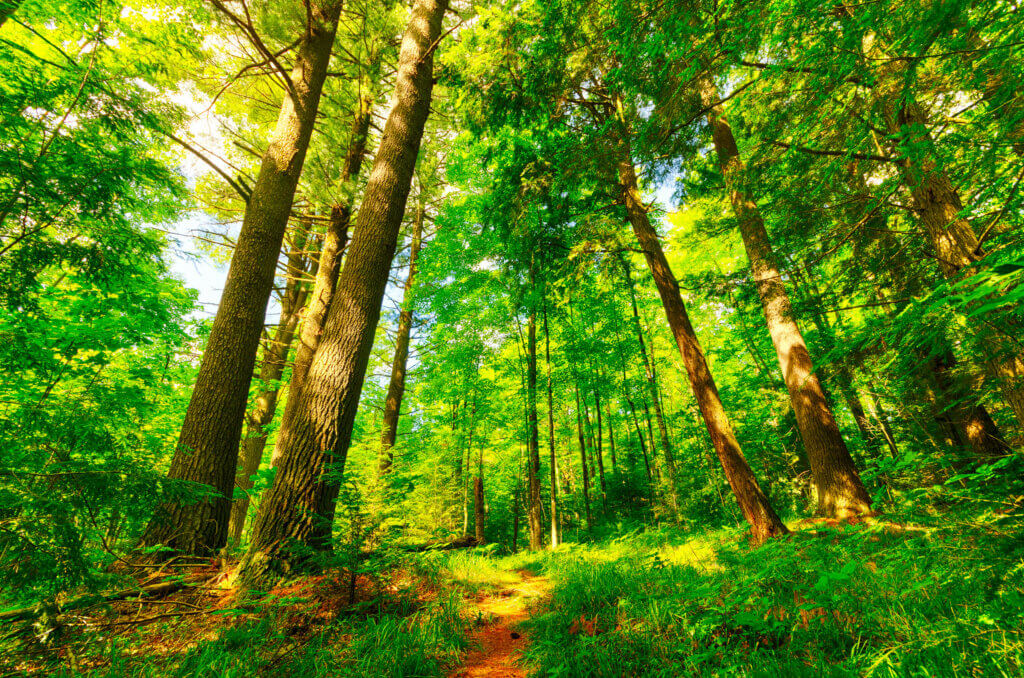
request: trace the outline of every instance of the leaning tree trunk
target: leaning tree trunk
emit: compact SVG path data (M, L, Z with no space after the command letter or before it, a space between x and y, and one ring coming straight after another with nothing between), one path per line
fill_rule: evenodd
M744 457L725 411L702 349L691 324L678 285L662 249L657 233L651 223L639 190L628 144L623 144L618 168L619 184L631 226L643 251L657 288L687 372L691 386L724 472L736 497L745 518L751 527L751 538L754 543L762 543L769 538L785 534L789 531L771 506Z
M206 555L225 545L241 432L254 365L286 227L314 125L341 9L341 2L331 2L324 7L314 6L306 34L299 42L296 59L277 123L246 208L221 301L211 330L168 475L171 480L189 481L209 489L210 495L197 502L160 504L141 541L146 546L161 544L189 554Z
M527 414L528 436L528 518L530 549L534 551L542 548L543 532L540 481L539 437L536 394L537 388L537 367L536 312L531 310L528 323L527 344Z
M266 429L273 420L276 412L281 380L298 323L300 310L304 305L309 291L302 280L308 258L304 250L309 232L305 228L298 233L288 256L286 287L281 300L281 311L278 324L264 349L264 354L259 375L261 387L252 410L246 416L246 434L242 441L241 456L235 484L244 493L232 505L229 526L229 543L236 546L241 539L250 503L249 493L253 487L252 475L256 473L261 463L268 436Z
M393 448L396 441L401 405L405 389L406 369L409 351L411 330L413 321L412 301L416 271L417 260L420 252L425 206L421 196L414 219L410 253L409 272L404 286L403 297L391 374L383 415L383 428L378 463L378 475L382 476L389 471L393 463Z
M808 458L818 495L818 512L826 516L842 518L871 512L871 501L845 443L814 368L807 346L797 322L758 206L746 186L745 169L715 86L709 73L700 78L700 102L706 108L719 163L742 237L764 313Z
M369 126L372 118L373 92L361 98L354 119L347 153L339 181L342 195L332 207L319 257L317 272L309 306L304 313L299 344L293 364L285 410L283 415L278 443L282 440L284 432L289 430L296 405L313 357L319 344L330 304L335 291L343 254L349 240L352 198L348 186L359 175L365 155ZM273 451L271 466L277 467L282 450L278 444Z
M291 546L296 543L323 549L323 535L329 534L336 497L330 494L336 478L342 473L387 282L408 197L425 122L429 114L433 79L433 50L439 38L448 0L416 0L402 42L394 99L357 218L355 234L329 310L323 336L299 396L290 430L282 433L283 452L274 484L264 495L255 520L251 545L241 566L240 583L248 589L272 579L295 563Z

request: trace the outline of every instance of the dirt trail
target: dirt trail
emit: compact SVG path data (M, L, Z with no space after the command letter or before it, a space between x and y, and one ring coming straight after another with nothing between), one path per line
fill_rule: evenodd
M533 575L526 571L520 571L523 580L477 600L476 607L484 617L483 625L473 632L471 640L475 647L468 654L462 666L450 674L450 678L526 678L528 672L519 665L520 654L528 642L518 624L529 617L527 610L529 606L548 594L548 578Z

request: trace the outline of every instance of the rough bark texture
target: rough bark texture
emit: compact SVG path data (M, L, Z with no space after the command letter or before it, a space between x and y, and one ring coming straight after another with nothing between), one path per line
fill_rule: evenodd
M251 546L241 566L240 584L247 589L267 582L294 564L291 547L297 543L321 549L323 534L329 534L335 498L330 494L343 468L368 361L411 184L424 125L429 114L433 79L432 47L439 38L448 0L416 0L402 41L395 95L356 222L355 234L328 313L324 333L299 396L290 430L282 433L284 450L273 486L264 494L254 525Z
M618 168L619 183L630 223L643 251L660 296L671 328L687 371L691 386L724 472L737 499L744 517L751 526L752 542L762 543L769 538L786 534L788 530L771 506L743 455L725 411L704 355L690 321L676 280L670 269L657 234L651 223L638 188L636 175L628 147L621 148L622 155Z
M339 182L344 193L332 208L319 257L319 263L310 302L304 314L299 346L295 356L281 428L282 433L290 429L291 419L312 360L321 339L328 310L335 291L344 251L348 243L352 200L350 195L345 194L348 186L359 174L366 154L366 143L372 115L373 95L367 95L361 99L353 124L348 149ZM276 467L283 451L279 445L284 435L280 435L272 457L271 466Z
M807 455L818 496L818 512L829 517L843 518L871 512L870 499L844 441L813 365L807 346L796 320L759 208L746 186L745 169L729 124L724 114L719 95L710 75L706 74L700 78L701 105L709 109L708 118L719 163L748 257L767 323Z
M540 470L539 437L537 407L537 366L536 313L531 311L528 322L527 343L527 414L528 436L528 517L530 550L538 550L542 548L543 532L540 484Z
M949 176L939 163L933 140L927 126L927 114L920 105L907 101L904 93L898 89L900 68L882 75L885 85L880 93L884 103L883 113L890 132L898 141L898 166L904 181L911 194L918 220L931 241L933 252L945 276L952 280L960 279L962 270L980 260L984 252L970 222L962 216L963 206L961 199ZM987 327L977 327L988 346L988 357L984 362L985 369L998 383L1019 424L1024 427L1024 356L1012 341Z
M185 553L207 555L226 544L232 490L234 482L242 425L256 356L286 226L315 121L342 3L333 1L325 7L313 7L309 28L297 48L290 89L285 94L277 124L266 152L245 213L221 301L217 311L168 475L169 479L191 481L207 488L211 496L193 504L166 503L158 507L142 541L145 546L162 544Z
M378 474L383 475L389 471L393 463L392 449L395 445L402 401L405 389L406 369L409 351L411 331L413 321L412 300L415 280L417 260L420 252L425 206L422 199L417 206L414 218L410 252L409 271L404 288L390 381L386 397L383 415L383 428L379 455Z
M956 366L956 359L951 349L946 348L943 352L926 360L935 382L938 396L935 401L937 419L948 421L954 432L952 443L957 446L967 446L975 456L983 460L1003 456L1012 451L985 407L978 402L969 391L974 390L960 388L955 377L952 373Z
M279 383L284 371L299 319L299 314L308 295L308 289L302 281L307 259L304 249L306 245L308 232L305 228L296 235L295 242L288 255L286 288L282 296L279 322L265 347L258 377L262 386L256 397L254 405L246 417L246 432L241 445L240 459L235 485L245 493L232 503L229 527L229 544L237 544L241 539L250 503L249 491L253 488L252 475L256 473L261 463L268 436L266 429L274 419L280 388Z
M485 514L484 493L482 463L480 469L474 479L474 524L475 540L477 547L486 543L485 530Z

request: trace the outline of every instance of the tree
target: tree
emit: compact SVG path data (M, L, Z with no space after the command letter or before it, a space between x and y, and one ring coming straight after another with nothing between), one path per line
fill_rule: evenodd
M296 543L322 549L329 545L335 497L330 493L343 469L361 389L416 162L422 132L428 115L433 84L433 57L447 5L446 0L416 0L402 43L394 99L357 218L356 231L328 313L323 335L297 403L291 429L281 435L283 452L273 485L265 492L254 524L251 545L242 563L240 579L245 587L254 587L290 567Z
M297 50L291 73L277 73L287 83L279 117L246 207L245 218L236 244L227 281L207 343L168 478L199 484L205 494L194 502L171 501L159 506L141 542L146 546L160 545L192 555L206 555L226 544L232 490L246 402L266 310L275 277L275 270L296 189L313 130L341 11L341 2L311 8ZM230 20L244 25L244 20L221 7Z

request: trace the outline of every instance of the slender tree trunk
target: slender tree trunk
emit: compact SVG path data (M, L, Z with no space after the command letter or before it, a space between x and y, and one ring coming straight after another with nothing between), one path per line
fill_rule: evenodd
M700 78L701 104L709 109L708 119L721 169L746 250L769 329L807 454L818 495L818 512L826 516L842 518L871 512L870 499L844 441L818 378L801 331L796 321L770 240L757 204L746 185L745 169L729 124L725 116L718 92L709 73Z
M607 419L608 423L607 427L609 439L609 447L612 466L613 474L617 472L617 464L615 447L614 428L614 422L611 404L610 401L607 405Z
M545 294L543 310L543 318L545 338L545 351L547 386L547 408L550 478L550 503L551 547L553 551L558 546L561 540L558 507L558 494L554 415L552 367L550 349L550 338L546 298Z
M307 230L303 229L296 236L296 241L288 255L286 288L281 301L281 313L277 327L266 345L259 375L261 387L252 410L246 417L246 434L242 441L241 458L236 476L236 487L243 491L243 495L232 502L229 526L229 544L236 545L241 539L250 503L249 493L253 486L252 475L256 473L262 460L268 436L266 428L273 420L276 412L281 379L299 320L299 313L308 295L308 290L301 279L305 271Z
M391 377L386 398L383 416L383 430L379 455L378 475L382 476L390 470L393 462L392 449L395 445L402 401L405 389L406 370L413 319L412 303L417 261L420 252L425 206L421 196L414 219L410 255L409 272L405 283L395 351L392 366Z
M873 408L872 414L882 431L883 435L892 457L897 459L899 452L891 427L888 422L888 417L877 394L871 390L871 405Z
M630 296L633 321L636 332L645 374L647 386L651 401L653 403L660 436L660 441L666 463L668 473L673 480L675 477L675 467L674 456L665 420L658 395L658 390L656 378L647 350L637 303L634 283L629 264L625 257L619 257Z
M543 530L541 510L539 438L536 395L537 387L537 367L536 312L531 310L528 323L527 348L528 458L528 513L530 550L541 550Z
M210 489L211 497L192 503L167 502L159 506L141 541L146 546L161 544L189 554L208 555L226 544L232 491L237 464L240 438L254 364L286 226L315 121L342 4L334 1L310 9L310 23L298 46L289 89L285 93L280 114L245 211L242 228L236 244L226 284L209 337L168 475L169 479L190 481Z
M590 489L585 436L580 397L578 386L574 386L576 402L577 426L578 439L580 451L583 491L585 508L588 530L592 529L593 523L589 489Z
M301 390L290 430L282 433L284 451L273 486L264 494L254 525L251 546L241 566L240 579L243 588L252 588L286 570L293 563L290 548L292 541L323 549L332 524L338 479L343 471L359 400L410 187L424 125L429 114L433 79L433 49L439 38L448 0L416 0L402 42L394 99L359 212L354 237L329 310L322 339Z
M634 402L627 396L627 401L631 411L635 430L638 437L643 459L644 461L646 474L649 485L653 483L653 476L644 438L639 422Z
M595 387L594 395L595 399L595 408L597 429L596 440L596 455L598 470L598 476L603 496L606 491L604 472L603 453L602 438L603 438L600 390Z
M723 406L703 352L689 319L678 285L662 249L657 233L651 224L639 190L628 144L623 144L618 170L620 186L630 223L642 249L653 277L690 380L691 386L726 476L738 501L744 517L751 526L751 535L753 543L762 543L769 538L786 534L788 530L771 506L743 455Z
M312 360L320 341L341 268L342 255L348 243L352 198L346 192L349 184L359 175L365 155L369 127L372 117L372 93L360 99L353 124L348 149L339 182L343 188L343 196L332 208L319 258L316 277L309 305L304 314L299 344L293 366L278 442L273 452L271 466L277 468L283 450L280 445L291 425L291 421Z

